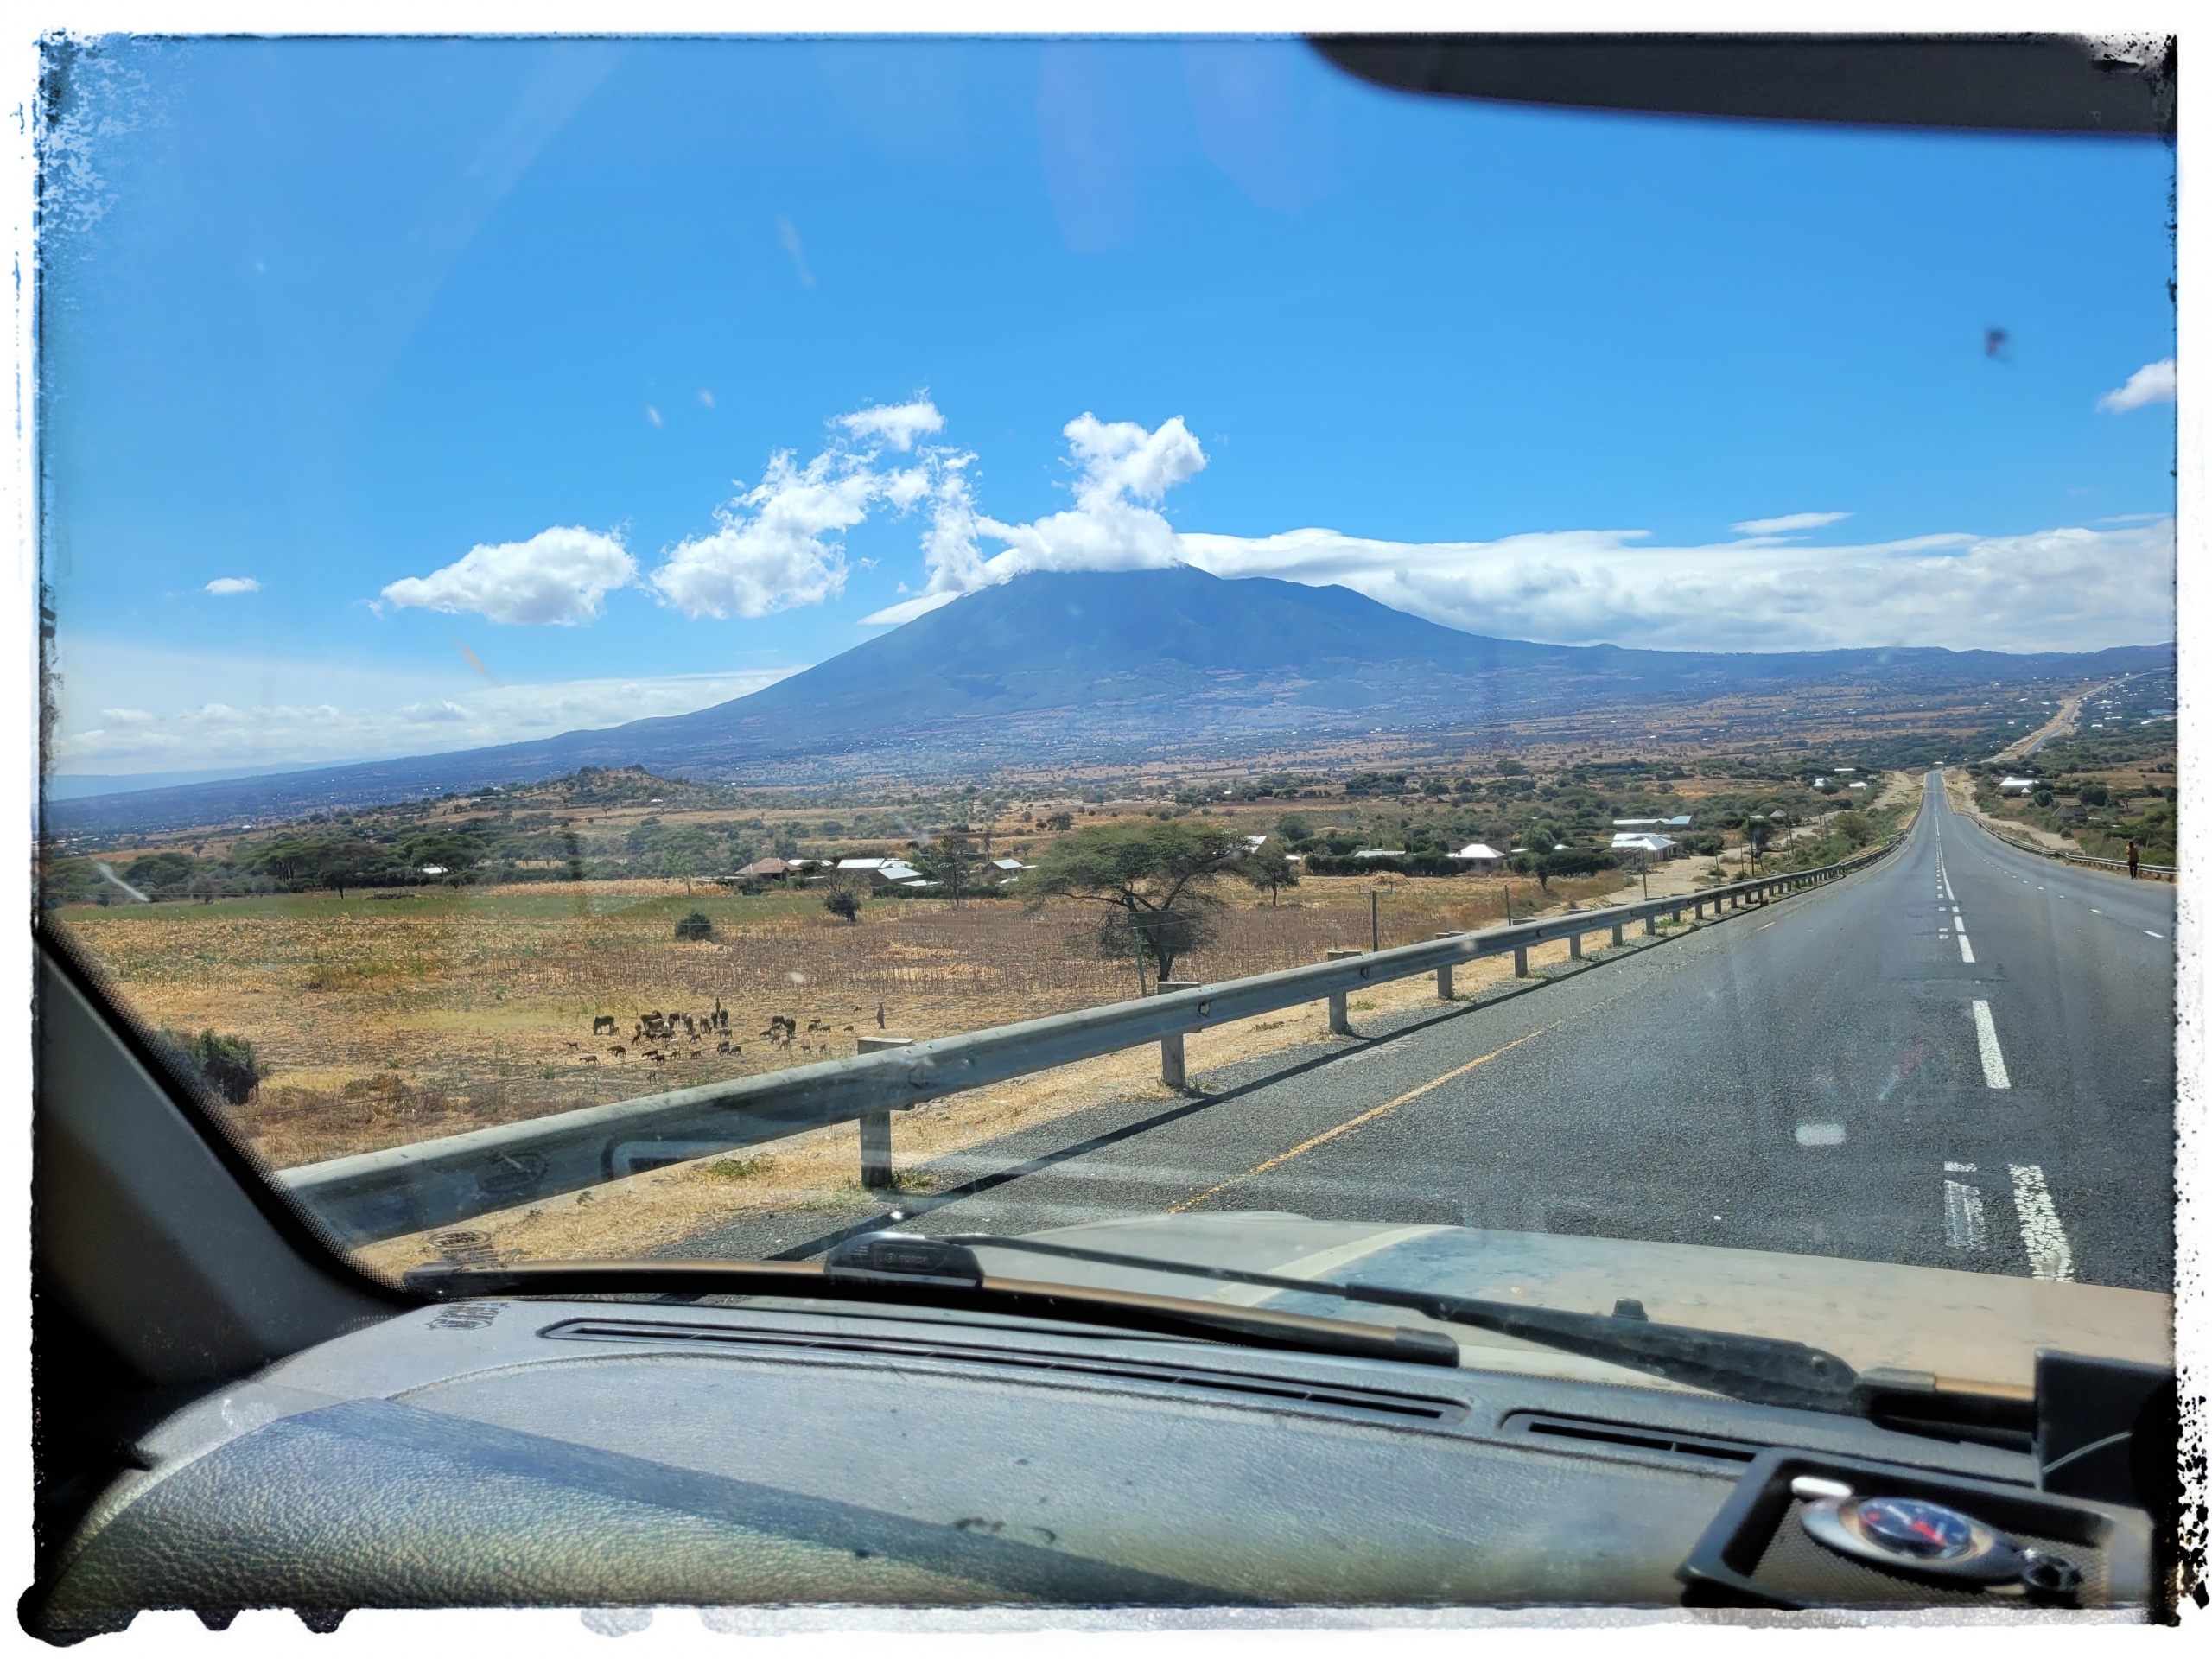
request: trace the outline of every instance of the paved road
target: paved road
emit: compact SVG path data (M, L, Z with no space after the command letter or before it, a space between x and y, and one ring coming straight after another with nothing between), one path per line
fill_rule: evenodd
M1950 810L1935 776L1907 844L1869 871L1500 1003L1402 1016L1357 1046L1298 1049L1203 1077L1205 1099L1117 1103L1020 1133L930 1166L947 1190L902 1224L929 1231L1015 1231L1167 1209L1282 1210L1322 1218L1402 1220L1823 1254L2163 1289L2171 1286L2172 887L2056 865L2011 849ZM840 1218L815 1213L744 1224L688 1240L671 1255L806 1253Z

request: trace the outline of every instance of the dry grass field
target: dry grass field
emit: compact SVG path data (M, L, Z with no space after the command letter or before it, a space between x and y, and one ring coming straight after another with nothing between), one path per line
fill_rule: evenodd
M855 925L835 919L809 891L748 897L654 880L414 889L397 898L315 893L129 907L68 906L55 917L147 1026L240 1035L254 1044L265 1074L251 1101L230 1111L241 1136L270 1166L283 1167L856 1052L861 1034L932 1037L1134 996L1135 965L1099 960L1090 940L1096 911L1068 902L1030 911L1014 900L868 902ZM1216 980L1319 961L1328 949L1370 944L1370 890L1377 887L1383 945L1501 922L1508 885L1494 879L1313 878L1275 906L1236 887L1211 945L1178 967L1179 976ZM674 1042L636 1037L645 1013L691 1014L699 1033ZM1549 906L1599 901L1622 878L1553 882ZM693 908L712 918L711 940L678 942L674 922ZM1532 881L1511 882L1516 917L1540 897ZM726 1034L698 1024L719 1003L728 1014ZM613 1017L614 1034L593 1033L599 1016ZM770 1035L778 1015L793 1028Z

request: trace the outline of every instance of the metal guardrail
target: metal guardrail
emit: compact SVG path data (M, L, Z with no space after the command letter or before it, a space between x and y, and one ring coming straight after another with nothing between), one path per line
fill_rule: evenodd
M2043 857L2076 865L2122 871L2128 868L2125 860L2110 859L2044 848L2009 835L1996 827L1995 822L1976 814L1974 818L1985 830L2010 845ZM2137 871L2140 877L2177 882L2179 868L2139 861Z
M1327 998L1332 1031L1349 1035L1347 995L1371 985L1433 972L1440 997L1452 997L1452 970L1461 963L1510 953L1524 978L1531 947L1565 938L1576 958L1586 935L1609 930L1617 947L1632 922L1655 935L1660 918L1736 908L1834 880L1891 850L1894 840L1834 865L1423 942L1226 982L1172 989L1147 997L913 1043L906 1046L579 1109L273 1173L275 1179L343 1243L355 1244L412 1233L597 1185L640 1172L859 1120L866 1182L889 1183L889 1115L943 1096L1158 1041L1162 1046L1163 1081L1181 1087L1183 1036L1230 1021Z

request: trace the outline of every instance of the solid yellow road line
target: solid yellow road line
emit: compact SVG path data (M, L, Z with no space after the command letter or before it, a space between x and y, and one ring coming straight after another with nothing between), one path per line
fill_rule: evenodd
M1529 1033L1491 1052L1461 1065L1390 1101L1367 1110L1253 1167L1172 1206L1168 1213L1181 1213L1236 1185L1274 1168L1366 1123L1384 1116L1456 1078L1566 1023L1563 1020Z

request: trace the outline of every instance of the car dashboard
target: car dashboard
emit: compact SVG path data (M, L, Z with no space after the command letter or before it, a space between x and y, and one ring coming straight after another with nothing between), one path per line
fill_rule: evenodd
M1743 1404L1686 1391L1279 1351L925 1308L854 1312L785 1299L467 1300L413 1309L317 1345L194 1403L137 1441L135 1462L92 1508L67 1551L46 1611L55 1631L112 1629L137 1610L795 1603L1211 1606L1490 1604L1860 1605L2024 1605L2018 1591L1936 1585L1824 1554L1790 1523L1805 1474L1934 1493L2064 1549L2082 1572L2071 1606L2138 1607L2150 1596L2150 1528L2140 1510L2037 1493L2033 1457L2001 1447L1903 1433L1856 1418Z

